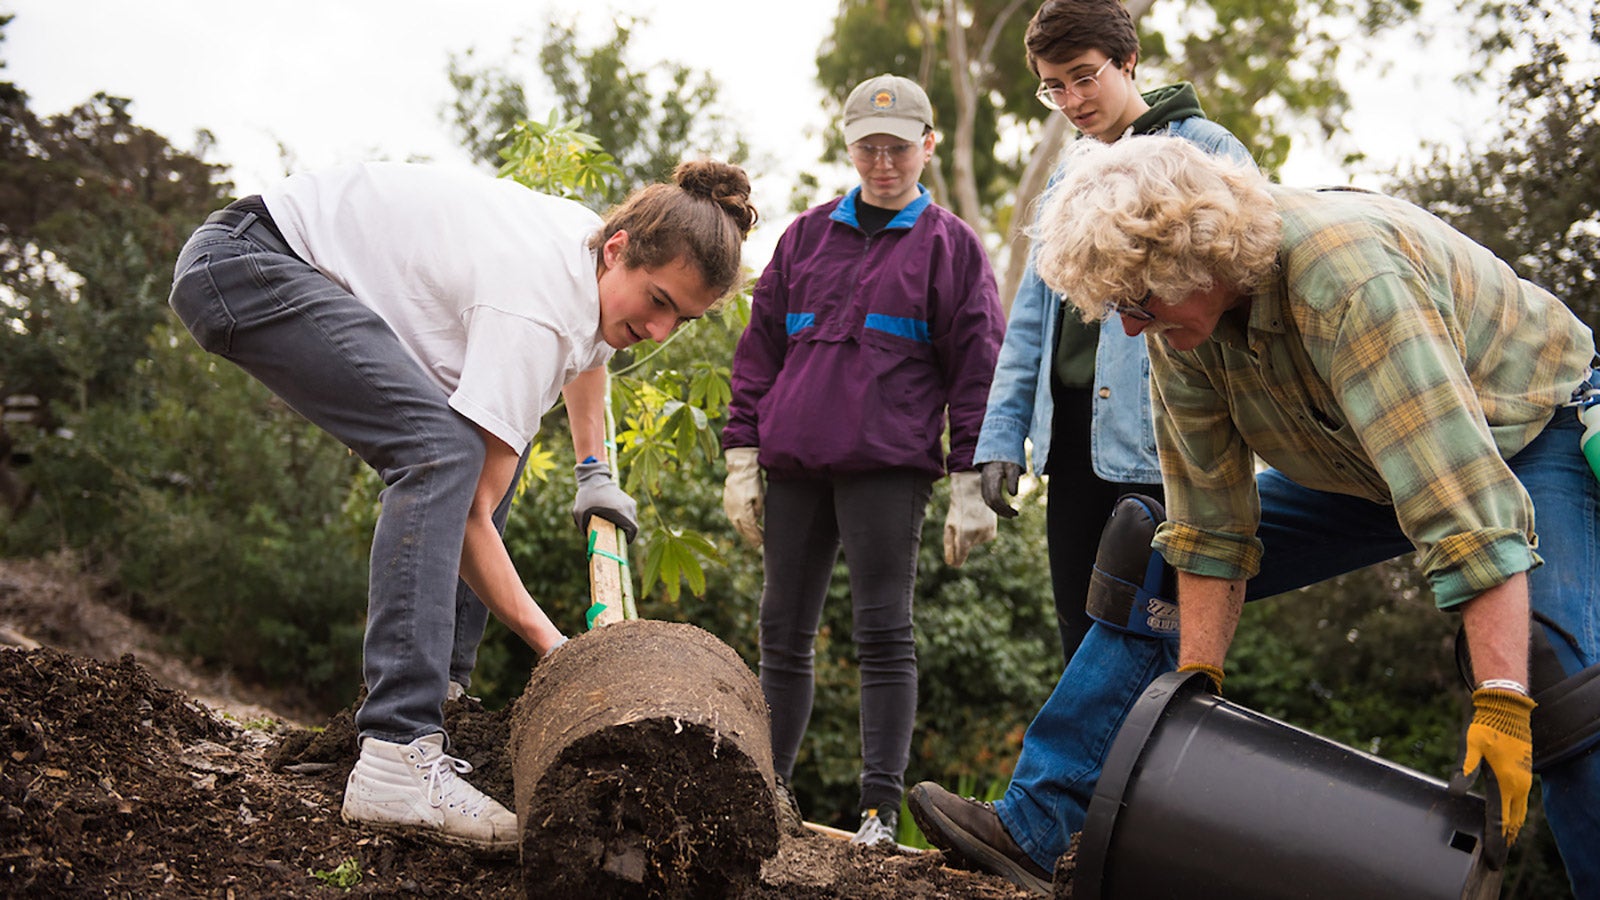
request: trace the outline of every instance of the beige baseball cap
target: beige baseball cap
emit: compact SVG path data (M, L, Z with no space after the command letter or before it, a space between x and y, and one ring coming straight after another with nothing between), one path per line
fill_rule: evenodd
M889 134L907 141L917 141L933 123L932 107L926 93L915 81L899 76L883 74L862 82L852 90L844 106L843 127L845 144L851 144L871 134Z

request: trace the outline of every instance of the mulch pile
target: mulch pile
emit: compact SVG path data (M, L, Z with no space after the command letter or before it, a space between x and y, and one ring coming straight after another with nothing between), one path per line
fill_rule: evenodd
M0 897L331 897L522 897L519 862L481 858L463 850L363 831L338 818L344 780L355 759L353 706L317 729L298 728L262 719L245 726L158 682L130 653L108 663L47 648L0 652ZM778 853L763 865L760 884L742 895L750 900L956 898L1019 900L1030 895L1001 879L944 867L939 853L905 854L886 848L866 849L808 832L781 837ZM508 802L513 794L507 746L510 711L487 711L473 700L451 702L445 710L455 752L477 766L469 781Z

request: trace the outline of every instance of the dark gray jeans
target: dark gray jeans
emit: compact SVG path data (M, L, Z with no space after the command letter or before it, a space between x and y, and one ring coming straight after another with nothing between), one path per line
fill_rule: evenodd
M450 407L444 390L429 378L382 319L344 289L295 255L251 214L229 210L214 214L190 239L179 256L170 304L201 347L240 366L305 418L337 438L380 474L385 484L372 545L363 670L369 695L355 718L361 736L403 743L443 730L442 706L450 679L467 685L487 619L487 609L457 576L468 512L486 452L471 423ZM503 528L511 497L510 491L496 512L495 522Z
M764 585L760 608L760 681L772 715L772 746L776 772L789 780L811 715L814 692L814 644L835 562L842 546L849 572L853 633L860 669L860 730L863 760L859 809L899 809L917 704L917 674L912 609L922 525L933 481L929 475L908 470L889 471L811 480L770 480L766 491L764 531Z

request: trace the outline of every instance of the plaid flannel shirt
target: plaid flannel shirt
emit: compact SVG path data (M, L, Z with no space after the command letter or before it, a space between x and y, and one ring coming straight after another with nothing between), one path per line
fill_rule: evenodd
M1212 338L1190 352L1175 351L1157 336L1150 338L1158 443L1170 515L1154 544L1179 570L1228 579L1250 578L1259 570L1262 547L1255 535L1261 512L1254 479L1254 456L1304 486L1394 505L1401 528L1416 547L1440 608L1453 607L1539 563L1531 499L1504 462L1538 435L1588 372L1595 350L1591 332L1554 295L1520 278L1493 254L1416 206L1368 192L1303 190L1272 186L1283 226L1277 278L1223 318Z

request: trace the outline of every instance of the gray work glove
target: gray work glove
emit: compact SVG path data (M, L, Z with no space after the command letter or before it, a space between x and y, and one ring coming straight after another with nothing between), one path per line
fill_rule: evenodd
M622 529L628 541L632 542L638 531L636 502L615 483L608 463L603 461L578 463L574 468L577 490L572 511L573 519L581 531L588 535L590 517L597 515Z
M753 548L761 548L763 540L764 487L758 462L759 449L752 447L726 449L725 458L728 474L725 484L723 503L725 514L736 529Z
M1017 494L1022 468L1019 464L1007 461L991 461L980 464L982 499L999 517L1014 518L1019 512L1009 504L1007 497Z
M944 529L944 558L947 564L956 567L963 565L972 547L996 538L997 532L996 514L985 505L985 499L981 496L980 475L977 471L965 471L950 474L951 498Z

